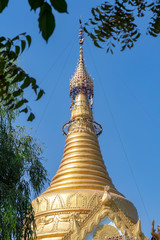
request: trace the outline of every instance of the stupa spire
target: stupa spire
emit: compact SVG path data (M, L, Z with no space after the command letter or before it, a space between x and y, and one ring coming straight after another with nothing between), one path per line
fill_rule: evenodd
M84 189L103 190L106 185L110 186L111 191L118 194L122 196L116 189L113 184L109 176L104 163L101 153L99 145L97 136L101 134L102 130L102 126L98 123L94 121L92 111L93 82L86 69L83 58L83 49L82 47L84 40L82 22L80 21L79 39L80 47L80 53L78 65L75 73L73 77L70 82L70 95L72 99L71 117L70 121L65 124L62 129L64 135L67 135L65 147L63 157L59 169L56 174L53 178L50 186L46 192L52 192L61 190L72 189Z
M79 34L79 42L82 47L84 40L84 32L82 24L82 18L78 21L80 21L80 25Z
M78 65L75 73L70 82L70 95L72 99L71 116L70 121L65 124L62 129L66 137L64 152L58 171L52 179L50 185L45 192L32 202L34 209L37 228L37 239L48 240L79 240L84 240L86 235L93 231L93 227L98 227L100 221L104 219L107 221L114 221L114 224L124 230L129 234L136 228L137 216L137 212L133 204L124 197L114 186L105 166L98 141L98 136L102 131L101 125L94 121L92 111L93 82L86 70L83 58L83 50L82 46L84 41L82 22L80 21L79 39L80 47L80 53ZM113 237L112 230L109 236ZM102 237L96 237L95 239L102 239ZM53 169L54 167L54 160L53 161Z
M75 73L70 82L70 97L71 95L73 102L75 99L77 94L79 93L83 93L87 95L91 102L92 102L93 92L93 81L87 72L85 67L83 55L83 47L82 47L84 40L84 32L82 24L82 20L80 18L79 40L80 46L80 48L79 59L77 68L75 72Z

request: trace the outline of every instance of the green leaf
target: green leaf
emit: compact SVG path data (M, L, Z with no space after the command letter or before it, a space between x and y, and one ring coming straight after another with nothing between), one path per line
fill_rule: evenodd
M8 40L5 45L5 46L8 52L9 50L10 52L10 49L13 43L11 39L8 39Z
M30 35L27 35L26 37L28 44L29 48L31 44L31 42L32 40Z
M38 20L39 22L39 28L42 33L43 38L44 38L47 42L49 38L52 34L55 28L55 19L50 6L48 3L44 3L41 7Z
M44 0L28 0L29 3L31 7L31 10L35 10L40 7L41 7L44 2Z
M15 78L20 70L18 66L17 68L17 65L13 64L7 64L10 66L6 66L10 69L7 71L7 74L10 74L11 79L12 77L11 81L12 79L11 84L14 83L14 79L12 78ZM16 82L16 79L15 80Z
M3 105L6 106L7 106L11 104L14 100L12 97L6 104Z
M14 106L16 105L13 104L7 109L10 110L14 109Z
M22 113L20 112L28 113L28 108L27 107L23 109L19 112Z
M87 29L85 27L83 28L86 33L88 33ZM88 23L85 23L85 25L88 25Z
M92 7L91 11L94 17L96 14L95 13L95 9L93 8Z
M152 3L146 6L149 8L151 7L154 6L154 3Z
M0 97L2 97L3 98L5 93L5 96L8 92L8 87L4 86L5 87L0 87ZM8 96L7 94L7 98L8 100Z
M11 84L16 83L17 83L24 80L25 76L25 73L24 72L20 72L18 75L15 70L15 77L12 81Z
M137 40L140 36L142 34L138 33L135 38Z
M36 80L33 78L31 78L31 80L32 86L36 85Z
M4 70L6 63L3 59L0 59L0 75L3 75L4 71ZM2 77L1 76L1 78L2 78ZM2 79L1 80L2 82Z
M0 0L0 13L7 7L9 0Z
M37 96L37 91L38 85L36 84L36 80L34 78L30 78L32 86L32 88L34 91Z
M8 54L8 59L12 61L12 60L16 60L17 56L17 55L14 51L10 51Z
M65 13L64 12L68 13L67 10L67 4L65 0L50 0L51 3L55 10L56 10L61 13Z
M99 35L97 36L99 41L104 42L106 41L101 37Z
M98 41L94 41L94 45L99 48L103 48L96 42Z
M32 113L31 112L27 120L28 121L33 121L35 117L36 116Z
M40 99L44 94L45 93L44 90L41 89L38 94L36 101Z
M15 51L18 56L20 52L20 48L17 44L15 47Z
M90 20L90 22L92 25L96 25L98 23L96 23L92 20Z
M4 49L5 45L2 43L0 43L0 49ZM1 52L0 54L1 56Z
M96 40L96 36L91 33L90 32L90 37L94 40Z
M126 47L126 45L123 45L121 49L121 51L124 51Z
M26 32L19 34L20 35L25 36L26 34Z
M24 82L21 86L22 89L26 88L30 85L31 81L29 78L26 78L24 81Z
M20 108L23 104L28 102L28 100L27 99L23 99L18 102L16 103L18 104L16 104L14 109L16 109Z
M6 40L6 38L2 36L1 38L0 36L0 42L2 42Z
M155 37L159 36L151 31L149 31L149 34L154 37Z
M20 89L16 91L14 93L13 91L13 96L16 97L20 95L20 94L24 91Z
M25 40L21 40L21 54L23 52L26 46L26 41Z
M19 35L18 35L12 39L12 41L19 40Z

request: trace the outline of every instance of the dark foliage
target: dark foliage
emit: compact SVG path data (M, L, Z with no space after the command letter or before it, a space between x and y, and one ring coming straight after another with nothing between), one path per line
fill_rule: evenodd
M37 84L35 79L31 77L21 68L16 64L16 60L26 47L26 45L30 46L31 42L31 37L25 33L24 33L17 36L12 39L7 39L3 37L0 37L0 101L3 105L7 106L9 110L18 109L22 112L29 114L28 121L32 121L35 116L31 111L28 105L27 106L28 100L24 96L24 92L27 87L31 87L36 97L36 100L39 100L43 96L44 92Z
M146 14L151 16L150 20L146 26L146 33L156 38L160 32L160 1L153 1L153 2L145 0L115 0L113 1L107 1L95 8L91 10L93 17L89 19L89 21L86 25L85 30L92 39L95 46L100 47L105 46L106 49L112 53L115 46L119 43L121 46L121 51L125 50L125 48L132 48L137 40L138 40L141 34L140 27L139 29L137 18L145 17L145 13Z
M11 39L3 37L4 36L0 37L0 101L3 105L8 106L9 110L13 110L18 109L22 112L29 114L27 120L32 121L35 117L33 113L28 105L28 99L24 98L24 90L30 86L33 90L36 96L36 100L38 100L43 96L44 92L37 84L36 79L28 75L22 68L18 67L15 62L19 56L24 50L28 42L28 46L32 45L31 44L31 37L25 33L23 33ZM54 31L55 27L55 18L51 10L54 9L60 13L67 13L67 5L65 0L50 0L50 3L44 0L27 0L32 10L39 10L39 16L38 21L39 25L39 29L42 34L42 37L47 41ZM10 0L0 0L0 13L2 13L4 9L8 6ZM14 84L16 84L16 88L14 88Z
M0 127L0 194L0 239L7 240L14 239L18 240L22 239L28 239L35 236L35 227L34 212L32 208L30 196L31 196L31 191L38 195L47 180L47 172L43 166L41 162L41 154L42 150L36 142L30 135L26 135L23 128L18 128L15 130L11 125L11 121L5 117L1 110Z

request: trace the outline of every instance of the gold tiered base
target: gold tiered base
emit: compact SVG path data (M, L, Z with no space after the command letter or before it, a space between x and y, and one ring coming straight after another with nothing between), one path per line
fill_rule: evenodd
M95 190L87 189L86 190L82 189L65 190L50 192L44 192L41 196L34 200L32 204L34 208L35 212L35 216L37 228L37 235L38 239L47 239L62 240L70 232L74 230L75 226L75 220L80 225L88 219L88 224L93 217L92 215L101 213L101 208L99 208L104 191ZM113 214L121 212L121 215L123 215L123 218L132 224L136 223L138 219L136 210L132 203L122 196L111 192L112 200L117 207L118 212L115 207L109 206L107 211L111 214L108 216L112 219L112 215L116 219Z

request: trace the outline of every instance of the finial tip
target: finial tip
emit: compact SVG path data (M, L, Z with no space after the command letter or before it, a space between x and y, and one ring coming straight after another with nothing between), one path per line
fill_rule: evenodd
M81 27L82 25L82 17L81 15L79 20Z
M80 24L79 37L79 42L82 47L84 40L84 36L82 24L82 15L81 18L79 20Z

